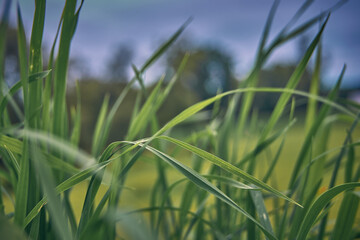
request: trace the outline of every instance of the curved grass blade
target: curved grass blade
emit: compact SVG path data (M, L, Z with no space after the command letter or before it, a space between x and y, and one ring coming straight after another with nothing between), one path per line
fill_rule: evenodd
M357 212L359 205L360 200L358 196L356 196L353 192L349 191L350 192L346 192L341 204L336 220L335 226L334 226L331 238L333 240L351 239L351 232L353 225L355 222Z
M331 177L329 185L329 189L333 187L335 184L338 173L340 168L340 164L342 159L346 152L346 148L342 148L339 154L336 158ZM355 129L360 118L360 113L359 113L351 126L349 131L348 132L345 140L343 145L346 145L350 142L352 133ZM325 227L326 229L328 215L324 215L326 216L322 219L320 226L319 235L321 236L319 237L324 236L325 232Z
M42 132L30 130L23 130L18 132L19 137L24 136L25 136L29 138L29 139L36 140L45 144L51 145L50 146L54 149L58 150L61 152L70 159L75 159L75 163L81 167L85 167L95 163L96 162L94 158L85 152L80 150L64 140L61 139L55 136L47 134Z
M5 144L4 147L10 157L11 162L12 164L12 168L16 171L14 172L18 175L20 172L20 167L18 161L14 155Z
M41 152L46 156L46 158L53 168L59 169L65 171L69 173L77 173L79 170L77 168L70 164L44 151ZM0 138L0 146L3 147L7 147L8 149L14 153L21 155L23 154L22 150L23 146L23 142L17 139L3 135L1 135Z
M235 209L236 210L244 215L259 227L263 232L269 239L276 239L276 237L272 234L254 218L244 210L240 207L231 199L227 196L221 191L208 181L196 172L167 155L149 146L145 148L172 166L194 183L201 188L202 188Z
M356 187L360 187L360 183L352 182L354 183L347 183L333 187L318 197L308 210L302 223L300 227L299 233L296 239L301 240L305 240L309 232L317 217L324 207L335 197L342 192Z
M227 171L255 185L260 188L268 191L279 197L284 199L301 207L301 205L296 202L277 190L268 185L252 176L246 172L229 163L218 157L210 153L189 144L179 140L166 136L161 136L157 138L169 141L183 148L188 150L204 159L209 161Z
M261 192L259 191L251 191L249 192L254 205L258 216L260 220L260 222L270 233L274 234L273 228L272 228L269 216L265 206L264 199Z
M239 93L248 92L265 92L272 93L283 92L301 96L315 99L318 101L337 109L354 118L356 118L356 114L355 114L342 106L328 99L318 96L310 94L305 92L292 89L276 88L245 88L233 90L219 94L211 98L202 101L189 107L183 111L171 120L166 124L157 132L151 137L154 138L159 136L171 128L182 122L192 116L217 100L224 97L228 95Z

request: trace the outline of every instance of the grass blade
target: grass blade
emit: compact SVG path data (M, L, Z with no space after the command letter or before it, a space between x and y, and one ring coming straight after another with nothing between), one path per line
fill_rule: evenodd
M99 113L94 132L93 137L92 148L92 154L95 158L96 157L100 154L101 149L99 148L102 147L101 141L103 136L101 135L104 133L104 129L106 116L108 110L109 98L110 97L107 93L104 98L103 103L100 109L100 113Z
M315 48L319 42L324 29L329 18L329 15L322 25L320 30L314 39L311 43L304 56L294 71L287 84L285 88L290 89L294 89L297 85L300 79ZM261 140L266 138L266 137L270 132L273 128L280 117L287 103L291 96L291 94L283 93L279 99L265 128L260 138Z
M51 219L53 220L54 226L61 239L73 239L69 228L67 222L67 218L64 213L63 208L65 207L61 203L60 199L57 195L55 189L55 182L51 173L51 169L47 164L45 160L36 147L33 144L32 149L32 155L33 163L43 191L46 196L47 196L48 200L48 208L50 215Z
M68 66L70 46L73 33L74 23L74 15L76 4L76 0L74 1L67 0L65 4L63 16L63 23L60 37L59 50L55 70L54 89L57 89L54 92L54 106L53 129L53 133L57 136L64 137L65 133L65 123L64 119L65 103L66 79Z
M261 192L259 191L251 191L249 192L256 210L258 216L260 220L260 222L270 233L274 234L273 230L271 225L269 216L265 206L264 200Z
M212 194L216 197L223 201L236 210L244 215L258 226L269 239L276 239L276 237L272 234L263 226L244 210L240 207L231 199L222 192L208 181L196 172L189 168L167 155L147 145L146 149L150 151L172 166L179 171L198 186L203 189Z
M268 191L272 193L277 196L297 205L300 206L298 203L284 195L284 194L275 189L259 180L250 175L246 172L225 161L218 157L210 153L191 145L179 140L166 136L161 136L157 138L169 141L183 148L188 150L197 155L209 161L227 171L255 185L260 188Z
M22 226L25 217L27 212L28 196L29 172L29 157L27 140L24 139L25 143L22 148L22 153L23 153L20 164L20 169L19 178L15 194L16 195L15 202L15 209L14 222L20 226ZM28 108L28 69L26 44L26 40L25 33L21 16L20 6L18 5L17 9L18 29L18 46L20 66L20 71L21 81L23 86L24 102L24 106L25 116L27 116ZM27 121L25 121L25 126L27 126Z
M161 45L153 54L144 64L141 68L140 71L140 73L142 73L162 55L177 39L185 29L191 21L192 19L190 18L171 36L171 38Z
M360 187L360 183L344 183L346 184L339 185L330 189L318 197L308 210L302 223L300 227L299 233L296 239L301 240L305 240L309 232L317 217L323 208L335 197L342 192L356 187Z
M360 200L358 196L357 196L352 192L350 191L345 193L345 197L343 199L337 216L336 221L331 237L332 240L351 239L351 232L354 222L355 224L356 215Z

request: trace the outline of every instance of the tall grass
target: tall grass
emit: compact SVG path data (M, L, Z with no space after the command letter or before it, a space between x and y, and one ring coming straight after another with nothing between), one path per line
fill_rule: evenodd
M326 97L319 96L321 57L321 38L331 12L344 2L300 24L296 22L312 4L307 0L272 41L267 40L279 1L275 1L264 28L254 66L246 80L237 88L192 105L164 125L160 125L156 114L185 68L190 55L185 55L175 74L166 85L161 79L149 94L143 83L142 75L178 38L189 23L188 21L154 52L140 68L133 66L134 76L111 107L108 96L104 98L93 135L91 155L78 148L81 122L79 85L77 106L67 115L66 96L67 71L72 38L75 32L84 0L78 4L73 0L66 1L49 57L48 68L43 67L42 39L44 28L46 0L36 0L33 26L28 49L19 4L17 10L20 81L8 90L4 76L5 42L11 0L6 0L0 26L0 158L3 166L0 170L2 193L0 197L0 213L2 224L0 235L10 238L57 239L296 239L351 239L360 234L360 229L356 217L359 204L360 168L356 152L360 143L354 134L358 126L360 107L356 104L346 105L338 103L338 95L345 68L339 74L338 82ZM278 47L301 34L320 22L321 26L284 88L257 88L260 70L270 56ZM149 207L130 210L120 208L119 204L125 196L126 181L129 174L138 174L132 170L139 160L150 157L155 167L156 180L151 187ZM308 98L304 141L298 140L299 155L287 160L293 163L291 178L286 180L287 188L278 190L275 182L280 157L286 146L287 132L295 124L296 97ZM125 139L106 145L112 126L115 113L122 111L121 105L132 85L138 81L142 87L137 99ZM186 120L200 113L208 106L221 100L226 96L230 97L228 107L217 113L216 109L204 129L194 131L189 138L179 139L171 130ZM256 112L250 113L254 97L257 92L265 92L279 99L264 128L258 129ZM350 125L342 146L330 150L327 145L328 137L337 122L344 122ZM84 182L87 187L80 217L76 217L74 207L70 199L71 189ZM295 90L316 49L314 73L309 93ZM247 139L247 131L260 133L254 145L244 152L239 150L240 142ZM8 111L11 107L19 110L20 124L10 122ZM330 215L335 197L343 193L342 203L335 214ZM174 182L170 178L169 166L184 176ZM13 97L18 90L22 90L22 101L19 107ZM189 152L190 166L183 163L183 156L176 153ZM10 198L14 205L13 212L6 211L11 203L4 205L4 198ZM267 152L269 168L256 172L264 165ZM277 142L281 142L274 154L270 154ZM331 177L329 181L325 177L327 172Z

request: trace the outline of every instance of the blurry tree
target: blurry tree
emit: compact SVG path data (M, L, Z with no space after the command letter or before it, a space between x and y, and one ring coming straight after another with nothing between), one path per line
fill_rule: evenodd
M219 90L223 91L227 91L231 89L235 86L235 81L232 72L233 65L231 56L229 55L219 47L211 46L194 46L186 40L184 40L176 45L168 55L167 60L167 65L172 69L176 70L176 69L186 52L190 52L191 55L184 71L180 77L180 81L197 94L200 99L206 99L215 95Z
M107 73L108 79L109 81L120 82L126 82L129 80L128 77L128 73L129 69L130 69L134 54L132 48L125 44L120 44L111 56L107 64Z

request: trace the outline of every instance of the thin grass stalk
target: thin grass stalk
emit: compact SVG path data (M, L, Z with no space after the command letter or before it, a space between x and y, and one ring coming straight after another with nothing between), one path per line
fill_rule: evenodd
M4 8L1 16L0 29L0 80L0 99L1 101L4 96L3 95L3 87L5 84L5 54L6 38L6 34L8 26L9 15L10 15L11 0L7 0L3 2L4 6ZM6 115L2 115L0 121L2 124L3 122L3 116L5 116Z
M64 137L65 135L65 121L64 116L65 110L65 101L66 81L68 66L70 46L71 41L72 37L72 33L74 30L74 16L76 5L77 0L66 0L65 4L63 16L63 22L61 31L59 47L58 56L56 62L55 70L54 89L54 105L53 128L53 134L57 136Z
M341 161L343 158L346 152L347 148L342 148L341 151L337 157L336 160L333 170L328 189L330 189L334 187L335 186L335 182L339 171ZM320 224L319 232L318 237L319 240L324 238L327 223L328 215L327 213L322 220ZM357 117L354 121L352 125L349 130L343 145L347 145L350 141L352 132L354 131L356 127L360 117L360 112ZM329 202L325 207L329 207Z
M4 6L4 8L1 16L0 29L0 82L0 100L1 102L4 97L4 87L6 86L5 77L5 54L6 38L6 34L8 27L8 23L10 12L11 4L11 0L7 0L3 2ZM8 123L9 119L7 111L5 111L0 117L0 125L1 127ZM0 204L2 204L2 196L0 196Z

